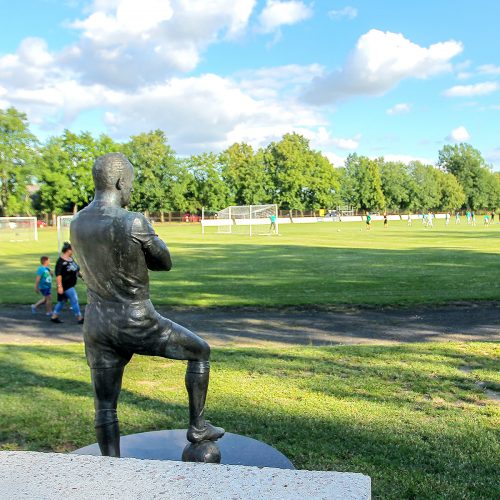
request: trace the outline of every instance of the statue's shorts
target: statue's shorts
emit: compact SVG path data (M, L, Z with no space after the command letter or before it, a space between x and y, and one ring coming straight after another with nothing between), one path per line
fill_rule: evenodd
M83 329L87 361L90 368L109 368L126 365L130 360L133 354L139 354L165 357L175 359L202 360L209 357L209 348L207 343L189 330L160 315L155 309L150 300L124 303L107 301L92 301L86 306L84 327Z

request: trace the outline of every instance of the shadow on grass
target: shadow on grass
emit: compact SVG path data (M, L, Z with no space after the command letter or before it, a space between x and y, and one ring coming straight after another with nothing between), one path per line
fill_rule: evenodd
M384 304L486 299L500 300L500 268L497 263L499 253L448 248L454 241L443 241L443 248L427 247L403 249L345 248L335 247L336 243L332 235L331 240L332 247L278 244L192 243L188 245L177 245L173 253L174 269L169 273L151 273L151 287L153 303L176 305L254 305L273 306L311 304ZM19 266L19 261L11 256L0 259L0 275L3 291L0 295L0 302L7 303L32 301L33 270ZM39 256L35 253L23 254L23 262L36 262ZM500 234L495 232L481 237L498 239ZM388 239L402 237L388 234ZM465 233L464 238L472 237Z
M268 349L215 350L212 392L208 410L214 421L229 431L253 437L276 447L291 459L298 468L362 472L372 477L375 496L387 498L461 497L492 498L498 448L492 416L493 408L476 405L457 407L452 401L465 392L473 392L473 375L457 373L459 367L472 362L477 368L493 369L497 361L494 354L433 344L429 346L366 347L362 346L321 349L292 349L285 352ZM0 368L2 392L0 439L6 448L66 451L94 442L92 397L88 371L80 349L44 346L2 346L3 358ZM119 406L123 434L162 429L186 427L187 401L183 387L183 363L136 357L127 369ZM429 393L450 404L420 398ZM148 380L157 386L137 386L143 380Z

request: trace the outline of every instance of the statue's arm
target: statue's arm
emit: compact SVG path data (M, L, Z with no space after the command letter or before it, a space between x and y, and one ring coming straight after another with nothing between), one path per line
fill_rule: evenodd
M144 216L140 215L134 221L132 229L132 235L133 239L141 244L142 251L143 251L148 269L154 271L169 271L172 266L171 256L167 246L156 234L154 230Z

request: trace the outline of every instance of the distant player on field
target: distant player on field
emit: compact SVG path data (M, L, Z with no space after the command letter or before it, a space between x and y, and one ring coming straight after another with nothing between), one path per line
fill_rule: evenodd
M270 232L276 233L276 215L274 214L269 217L270 219L270 225L269 232L272 233Z

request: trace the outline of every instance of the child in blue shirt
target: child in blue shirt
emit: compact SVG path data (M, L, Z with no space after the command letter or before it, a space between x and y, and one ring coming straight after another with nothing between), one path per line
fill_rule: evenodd
M50 269L50 260L48 256L42 256L40 259L41 264L38 268L36 273L35 288L35 292L41 294L42 298L37 302L31 306L32 313L35 314L37 309L40 305L45 304L46 308L46 315L52 315L52 300L51 296L52 278L52 272Z

